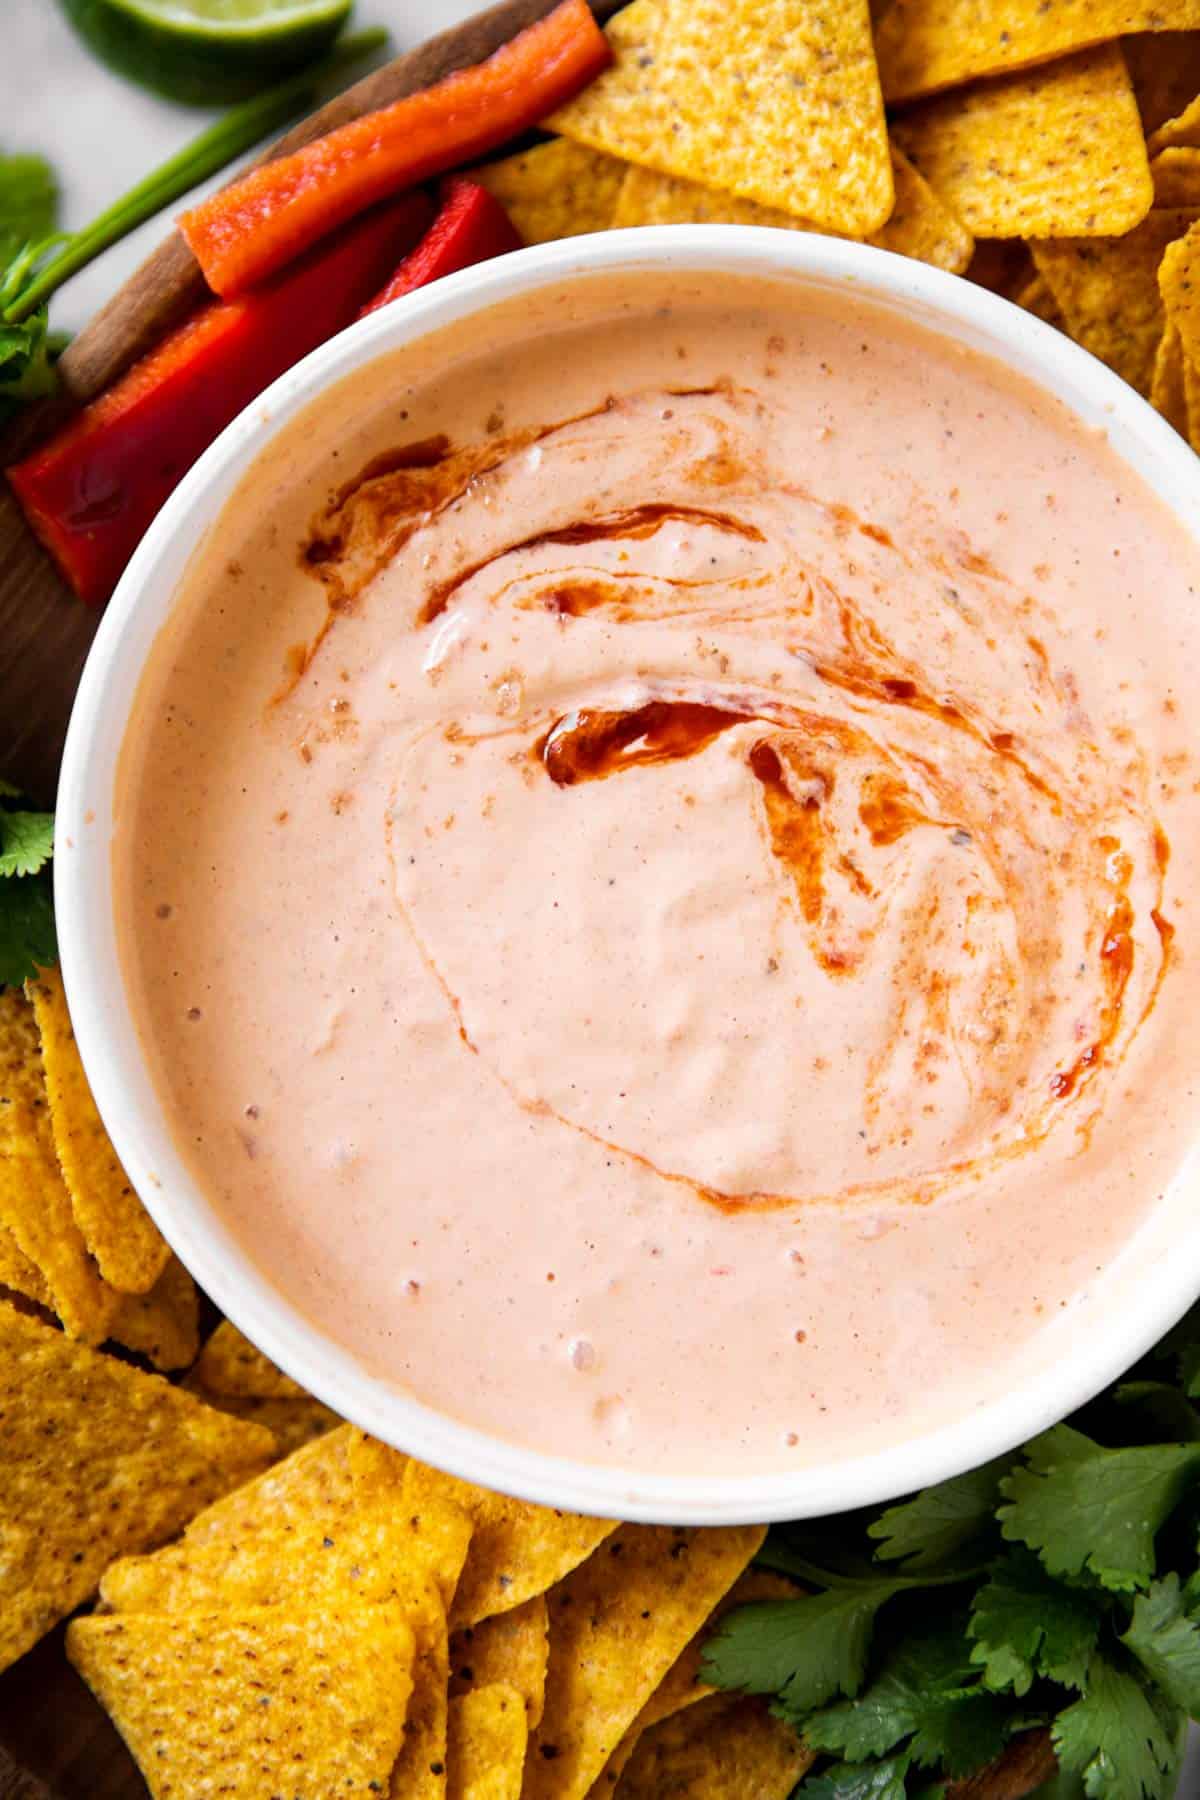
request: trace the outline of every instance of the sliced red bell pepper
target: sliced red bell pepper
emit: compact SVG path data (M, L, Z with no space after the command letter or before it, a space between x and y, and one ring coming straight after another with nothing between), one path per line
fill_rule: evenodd
M422 235L433 211L429 198L419 190L367 215L274 282L239 301L211 303L170 334L112 386L6 474L28 520L81 600L97 603L107 599L140 538L181 477L232 418L290 366L351 321L401 253Z
M427 233L402 261L384 288L361 310L360 318L442 277L522 246L522 241L502 205L488 190L465 176L452 177L443 185L441 210Z
M435 85L344 125L287 156L260 166L182 215L179 224L212 289L226 298L242 293L298 255L335 226L389 194L483 154L538 122L575 94L611 62L611 51L585 0L564 0L551 12L522 31L484 61L449 76Z

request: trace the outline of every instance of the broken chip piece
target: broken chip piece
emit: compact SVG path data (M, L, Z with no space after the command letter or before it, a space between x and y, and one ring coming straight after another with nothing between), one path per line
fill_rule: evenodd
M669 1718L645 1734L615 1790L617 1800L742 1800L752 1794L755 1800L786 1800L816 1758L787 1724L771 1716L765 1702L752 1699L731 1702L723 1695Z

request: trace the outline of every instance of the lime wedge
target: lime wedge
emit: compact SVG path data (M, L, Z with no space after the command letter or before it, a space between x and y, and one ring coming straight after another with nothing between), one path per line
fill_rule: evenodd
M350 14L353 0L59 0L78 32L106 64L142 85L184 103L212 105L244 98L321 55L337 36Z

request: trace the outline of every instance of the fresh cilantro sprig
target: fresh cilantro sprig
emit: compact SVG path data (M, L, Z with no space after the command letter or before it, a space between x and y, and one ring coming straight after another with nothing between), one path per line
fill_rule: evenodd
M223 114L188 146L153 171L81 231L68 235L55 230L57 198L53 175L41 158L21 155L0 156L0 423L16 404L54 389L54 337L49 331L46 308L51 296L70 278L131 231L238 158L308 105L332 75L378 51L388 40L384 29L370 29L346 37L320 62Z
M39 967L52 966L57 960L50 864L53 851L54 815L23 809L17 791L0 780L0 986L20 984Z
M795 1598L756 1603L728 1614L707 1646L703 1674L715 1686L763 1694L819 1755L795 1800L932 1800L950 1782L993 1763L1016 1736L1035 1728L1048 1729L1060 1768L1038 1800L1172 1800L1188 1717L1200 1720L1200 1410L1200 1306L1129 1377L1071 1421L1043 1434L1016 1453L880 1512L773 1530L759 1560L803 1584Z

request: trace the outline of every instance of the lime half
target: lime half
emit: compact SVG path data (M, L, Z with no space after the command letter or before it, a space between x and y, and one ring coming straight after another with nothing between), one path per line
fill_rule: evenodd
M193 104L221 104L242 98L304 66L327 50L351 14L352 0L59 0L76 29L103 61L124 75L168 97Z

